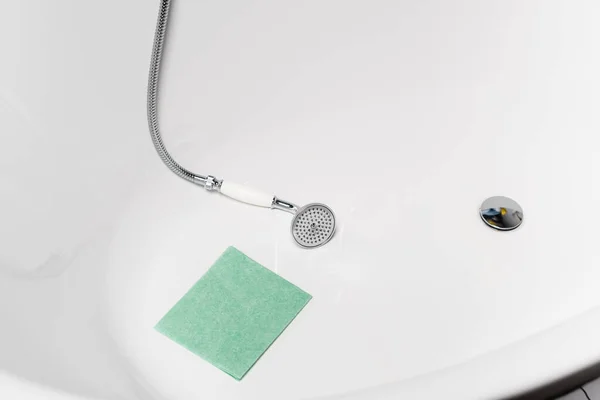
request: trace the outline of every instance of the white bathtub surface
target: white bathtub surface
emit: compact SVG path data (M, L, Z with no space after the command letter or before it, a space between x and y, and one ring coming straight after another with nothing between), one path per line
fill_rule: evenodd
M334 209L339 225L335 238L326 246L310 252L296 247L289 233L290 215L247 206L178 180L156 158L145 128L143 84L122 80L118 88L102 88L107 77L98 76L97 90L138 104L130 109L100 105L112 128L102 133L126 150L100 147L89 161L93 168L107 167L103 189L120 191L91 213L103 230L102 264L97 262L98 311L112 347L133 383L158 399L296 399L495 398L520 393L600 360L600 296L595 207L600 204L600 118L600 55L598 48L600 5L592 1L509 1L495 4L472 1L413 1L236 2L174 2L161 90L162 131L174 157L191 170L257 186L297 203L324 202ZM314 299L240 383L154 331L152 327L230 244L312 294ZM133 35L131 52L116 42L102 51L115 57L108 77L118 77L121 64L131 76L145 76L157 5L139 1L139 13L127 6L128 24L116 24L123 38ZM497 232L486 227L477 215L480 202L491 195L511 196L525 208L525 223L514 232ZM101 67L91 62L88 73L96 77ZM83 99L64 97L64 104L81 104ZM85 178L86 168L73 173Z

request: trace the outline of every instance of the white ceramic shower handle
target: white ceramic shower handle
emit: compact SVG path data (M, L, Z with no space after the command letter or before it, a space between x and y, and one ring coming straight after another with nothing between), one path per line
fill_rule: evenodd
M223 181L220 190L221 193L233 199L246 203L257 206L270 208L273 204L274 195L264 192L255 189L244 185L228 181Z

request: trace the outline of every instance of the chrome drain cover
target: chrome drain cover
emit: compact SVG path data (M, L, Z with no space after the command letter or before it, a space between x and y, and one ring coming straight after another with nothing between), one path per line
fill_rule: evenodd
M495 196L487 199L483 202L480 208L480 215L483 221L490 227L497 230L506 231L513 230L520 226L523 220L523 210L517 202L510 198L502 196Z

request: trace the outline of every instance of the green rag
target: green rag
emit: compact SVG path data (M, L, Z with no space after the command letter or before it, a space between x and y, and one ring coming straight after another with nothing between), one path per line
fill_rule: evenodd
M234 247L229 247L213 265L155 326L156 330L230 375L240 381L261 356L298 314L311 299L310 295L248 257Z

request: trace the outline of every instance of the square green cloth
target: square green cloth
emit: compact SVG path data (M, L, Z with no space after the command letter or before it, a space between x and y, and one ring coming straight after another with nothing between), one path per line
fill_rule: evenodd
M155 326L156 330L214 365L238 380L242 378L310 300L310 295L251 259L234 247L229 247L201 278Z

